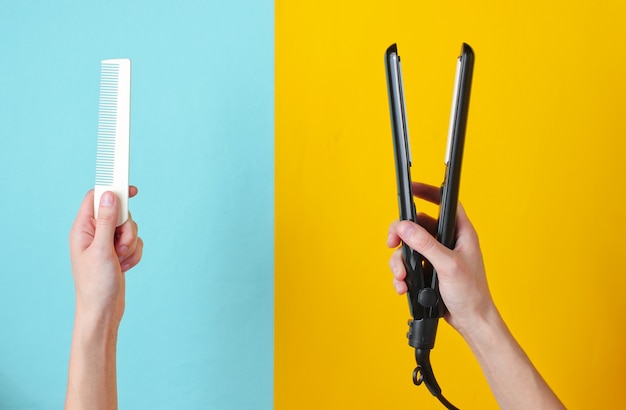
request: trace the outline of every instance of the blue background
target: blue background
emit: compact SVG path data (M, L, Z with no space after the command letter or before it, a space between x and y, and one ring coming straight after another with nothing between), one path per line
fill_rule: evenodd
M221 2L197 1L14 1L3 1L0 10L0 224L3 232L0 253L0 409L46 409L63 407L74 307L74 293L66 238L81 200L94 181L100 59L129 58L133 61L131 132L131 182L141 190L130 206L146 245L142 263L127 274L127 304L118 342L118 384L120 409L270 409L273 400L273 2L248 0Z

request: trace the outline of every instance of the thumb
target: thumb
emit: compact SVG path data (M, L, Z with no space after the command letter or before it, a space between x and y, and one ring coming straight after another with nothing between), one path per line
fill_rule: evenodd
M102 194L99 205L96 222L96 229L93 244L99 247L112 247L114 242L114 237L116 229L117 215L118 211L116 202L117 202L116 196L112 192L108 191Z
M399 221L397 228L398 234L403 241L413 249L421 254L439 271L440 267L446 263L449 257L449 250L439 242L422 227L410 221Z

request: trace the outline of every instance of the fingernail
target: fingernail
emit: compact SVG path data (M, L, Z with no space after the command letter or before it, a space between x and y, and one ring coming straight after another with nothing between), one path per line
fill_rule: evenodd
M110 207L113 206L114 200L113 193L109 192L106 192L102 194L100 202L100 206Z
M128 247L126 246L121 246L118 250L118 255L121 255L120 258L121 261L124 256L125 256L128 250Z
M124 264L121 268L123 272L124 272L128 271L131 267L130 264Z

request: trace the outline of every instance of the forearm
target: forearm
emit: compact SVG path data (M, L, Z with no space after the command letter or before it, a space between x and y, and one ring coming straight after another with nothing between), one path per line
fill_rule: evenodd
M85 410L106 410L117 409L116 368L116 349L118 325L102 319L91 319L83 318L77 313L73 334L70 356L68 382L65 409L70 410L76 409Z
M464 337L477 358L500 408L505 410L528 409L538 410L545 409L566 409L541 376L510 332L500 315L494 307L476 327Z

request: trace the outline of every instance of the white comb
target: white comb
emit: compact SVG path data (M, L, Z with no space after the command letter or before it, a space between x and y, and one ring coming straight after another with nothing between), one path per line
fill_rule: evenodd
M122 225L128 218L129 162L130 114L130 89L131 63L129 59L113 59L101 61L101 74L97 143L96 173L94 195L94 210L97 217L101 195L108 190L116 194L118 202L118 215L117 226Z

